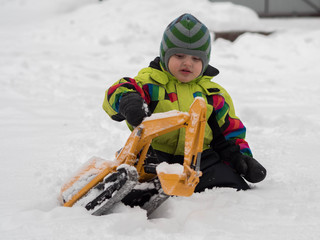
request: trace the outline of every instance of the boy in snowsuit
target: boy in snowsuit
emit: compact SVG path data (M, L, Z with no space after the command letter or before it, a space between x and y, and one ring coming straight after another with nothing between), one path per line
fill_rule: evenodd
M266 175L266 169L254 159L248 144L245 140L246 129L235 113L234 107L231 98L225 89L210 80L220 72L209 64L211 47L210 33L206 26L193 16L189 14L183 14L168 25L164 32L160 49L160 57L155 58L147 68L142 69L134 79L125 77L118 81L106 91L103 108L112 119L118 121L126 120L131 129L141 123L145 117L152 114L176 110L187 112L195 97L201 97L205 99L207 106L207 119L201 165L202 176L199 183L194 191L199 192L216 187L230 187L239 190L246 190L250 188L243 178L252 183L262 182ZM180 129L158 137L154 139L151 145L159 162L165 161L169 163L183 163L184 145L184 129Z

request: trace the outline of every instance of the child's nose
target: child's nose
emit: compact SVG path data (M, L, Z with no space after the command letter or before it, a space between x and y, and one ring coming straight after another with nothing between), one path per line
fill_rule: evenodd
M184 61L184 63L186 66L190 66L192 63L191 59L186 58Z

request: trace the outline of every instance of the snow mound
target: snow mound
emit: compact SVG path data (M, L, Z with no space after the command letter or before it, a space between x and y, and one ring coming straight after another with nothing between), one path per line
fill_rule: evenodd
M173 174L182 175L183 173L184 168L183 167L181 164L169 164L165 162L162 162L162 163L158 165L156 169L157 173Z
M48 0L2 0L0 3L0 25L13 24L18 24L35 23L43 21L45 19L51 18L58 15L69 13L89 4L93 4L99 1L87 0L54 0L56 1Z
M203 17L203 21L207 26L211 30L215 32L238 31L253 31L260 30L263 28L260 21L259 22L259 17L257 13L253 10L247 7L241 5L237 5L230 2L216 2L206 8L206 13Z

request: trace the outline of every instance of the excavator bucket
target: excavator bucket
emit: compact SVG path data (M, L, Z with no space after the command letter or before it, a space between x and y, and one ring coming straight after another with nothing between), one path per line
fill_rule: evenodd
M194 191L196 184L197 186L198 181L189 184L188 179L188 178L185 173L180 174L174 173L162 172L158 170L157 174L161 184L161 186L164 192L168 195L182 196L186 196L187 197L192 195Z

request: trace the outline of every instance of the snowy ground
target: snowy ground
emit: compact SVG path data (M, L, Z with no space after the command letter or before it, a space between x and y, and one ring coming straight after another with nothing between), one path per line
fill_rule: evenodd
M319 144L320 70L320 19L275 19L259 20L253 12L228 4L213 4L204 0L184 1L170 0L155 1L143 0L108 0L101 2L90 0L43 0L0 0L0 150L1 154L0 187L0 239L7 239L169 239L244 239L248 240L265 239L320 239L320 206ZM62 183L84 162L94 155L112 160L115 151L121 147L129 133L124 123L113 122L101 109L106 88L123 76L133 76L157 55L163 30L170 21L184 12L192 12L212 30L237 29L277 30L269 37L253 34L244 34L233 43L220 39L213 44L211 64L218 68L221 73L215 80L229 91L235 103L236 110L248 129L247 138L255 156L269 171L265 181L244 192L237 192L231 189L214 189L186 198L170 198L148 220L145 211L138 208L118 207L113 214L101 217L93 217L82 208L66 208L59 206L57 198Z

